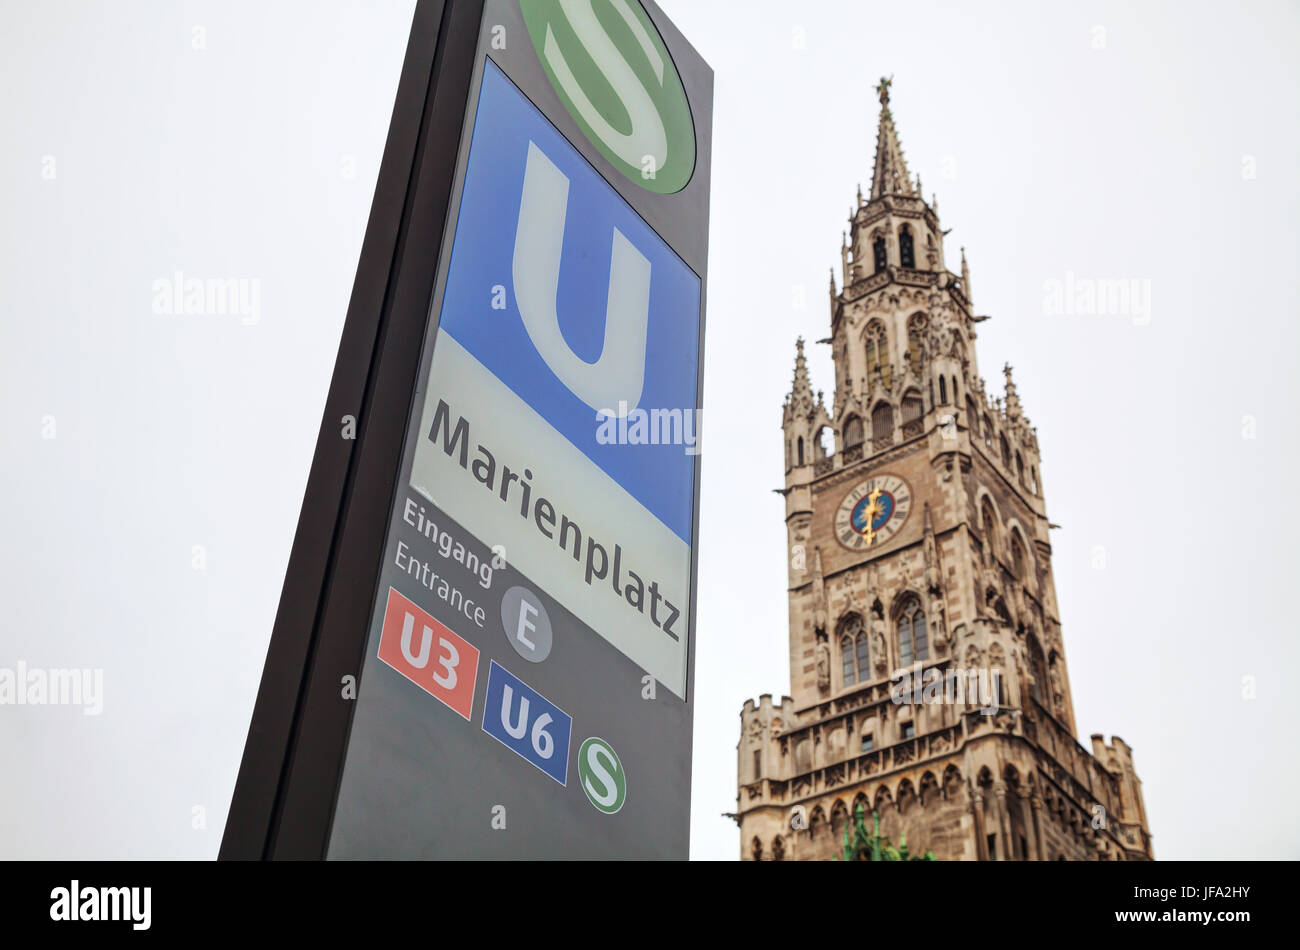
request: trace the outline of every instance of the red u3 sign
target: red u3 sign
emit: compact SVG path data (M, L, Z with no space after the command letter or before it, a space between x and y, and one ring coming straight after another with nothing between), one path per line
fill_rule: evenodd
M394 588L390 588L381 635L378 656L383 661L467 720L471 718L479 656L479 650L415 604Z

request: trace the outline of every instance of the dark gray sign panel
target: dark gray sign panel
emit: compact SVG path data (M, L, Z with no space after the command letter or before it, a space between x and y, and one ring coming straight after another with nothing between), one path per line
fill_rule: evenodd
M654 5L627 0L487 0L480 17L438 255L401 264L435 274L395 474L383 499L391 504L369 573L348 577L369 599L368 623L354 632L350 693L346 635L330 635L329 596L277 799L281 811L268 834L267 856L306 856L317 846L330 858L406 857L686 857L688 841L704 282L712 73ZM309 777L328 780L334 780L313 797ZM359 615L354 588L346 615ZM350 712L340 730L335 706Z

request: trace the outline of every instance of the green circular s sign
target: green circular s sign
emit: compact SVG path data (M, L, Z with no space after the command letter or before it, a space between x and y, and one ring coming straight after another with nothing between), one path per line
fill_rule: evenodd
M694 125L682 81L659 34L638 0L520 0L520 7L532 41L546 73L567 110L594 146L627 178L658 194L673 194L685 187L693 174L696 156Z
M590 737L582 743L578 756L578 773L583 790L595 808L605 814L612 815L621 809L626 799L627 791L626 776L618 756L608 742L598 737Z

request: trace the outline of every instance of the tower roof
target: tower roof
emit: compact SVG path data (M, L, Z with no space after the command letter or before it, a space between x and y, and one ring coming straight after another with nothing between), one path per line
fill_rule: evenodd
M876 153L870 195L870 199L874 200L888 194L917 195L916 189L910 177L889 106L889 90L893 79L883 77L875 88L879 95L881 106L878 129Z

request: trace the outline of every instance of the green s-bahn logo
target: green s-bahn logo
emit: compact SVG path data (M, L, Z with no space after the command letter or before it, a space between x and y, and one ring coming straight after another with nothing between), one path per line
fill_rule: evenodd
M676 68L659 34L638 0L520 0L520 6L534 47L555 90L588 139L628 178L658 194L679 192L690 180L696 159L694 127L687 98Z

